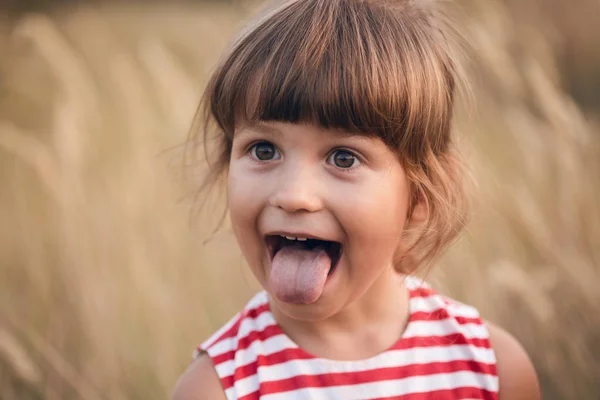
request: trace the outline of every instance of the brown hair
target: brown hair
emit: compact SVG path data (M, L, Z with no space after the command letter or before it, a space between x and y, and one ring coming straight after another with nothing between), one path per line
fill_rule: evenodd
M455 238L465 223L466 209L462 169L454 146L453 109L458 73L448 37L450 29L436 2L425 0L290 0L277 2L251 22L229 50L209 81L189 139L193 153L202 144L210 167L202 190L226 177L235 127L242 123L260 121L274 121L312 124L380 138L400 157L411 184L411 212L419 201L427 208L427 219L417 231L407 232L409 244L395 264L406 271L433 259Z

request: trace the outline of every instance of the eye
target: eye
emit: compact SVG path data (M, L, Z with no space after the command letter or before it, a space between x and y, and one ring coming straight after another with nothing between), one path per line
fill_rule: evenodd
M328 158L327 162L334 165L339 168L344 169L349 169L356 166L360 164L360 162L356 155L351 152L347 150L340 149L333 152L331 154Z
M280 158L279 152L275 146L271 143L267 142L260 142L255 144L250 148L250 152L253 158L262 161L267 161Z

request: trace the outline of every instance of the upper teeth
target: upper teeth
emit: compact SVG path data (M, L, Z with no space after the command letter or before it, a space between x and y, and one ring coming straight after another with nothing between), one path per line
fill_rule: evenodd
M308 239L304 237L295 237L282 235L280 236L287 238L285 239L292 240L305 241Z

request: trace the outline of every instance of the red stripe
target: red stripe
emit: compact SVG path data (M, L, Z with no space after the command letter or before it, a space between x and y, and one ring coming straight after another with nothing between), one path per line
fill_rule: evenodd
M422 297L420 298L434 297L438 300L440 300L446 305L471 308L469 306L447 297L440 294L431 288L423 287L418 287L420 288L409 289L409 297L411 298Z
M420 287L409 289L409 296L410 298L421 297L429 297L434 295L438 295L438 293L434 290L425 286L421 287Z
M237 349L242 350L247 349L255 340L265 341L277 335L284 334L278 325L270 325L262 331L252 331L246 336L240 339L238 343ZM449 344L453 344L458 336L462 337L464 344L473 344L478 347L490 347L487 345L480 345L480 343L486 342L486 339L471 338L467 339L462 333L458 332L445 336L431 336L431 338L440 338L436 345L440 343L444 343L444 338L452 338L453 342L449 342ZM400 338L398 343L406 341L411 344L412 341L429 337L412 337L410 338Z
M239 339L237 349L242 350L247 349L253 342L258 341L265 341L275 336L284 334L280 327L277 324L267 326L264 330L260 331L251 331L245 336Z
M487 374L492 376L496 376L496 369L495 365L490 365L472 361L454 361L441 363L415 364L399 367L381 368L358 372L336 373L332 373L316 375L298 375L288 378L275 381L261 381L259 391L263 395L291 391L302 388L334 387L339 386L353 385L390 380L396 380L419 376L427 376L442 373L449 373L461 371L471 371L477 373Z
M210 347L214 345L219 342L231 337L235 337L236 336L242 321L244 320L244 316L240 314L237 317L231 327L217 337L212 337L207 340L199 346L200 349L206 351Z
M260 391L256 391L254 392L238 398L238 400L259 400L261 394Z
M388 350L407 350L412 348L435 347L458 345L466 345L480 348L491 349L491 344L489 339L468 339L459 333L442 336L420 336L408 338L402 338L393 346ZM257 361L261 360L260 365L273 365L290 360L315 358L300 348L286 348L270 354L261 354L257 355ZM212 361L215 366L227 361L235 359L235 349L216 356L211 356Z
M238 341L237 349L242 350L247 349L255 340L264 341L283 333L278 325L269 325L262 331L252 331ZM457 333L446 336L440 336L440 343L434 345L456 344L456 336L462 336L464 340L461 341L462 344L470 344L479 347L490 348L489 341L485 339L472 338L468 339L464 338L461 334ZM448 318L442 318L446 315L443 311L438 309L432 313L420 312L414 313L411 317L411 321L420 321L443 320ZM232 350L213 357L213 363L218 364L233 359L236 352ZM484 325L480 318L453 317L460 325L471 324ZM198 346L198 351L206 351L208 346ZM399 341L406 340L422 339L420 338L406 338ZM223 340L219 338L213 345ZM427 347L422 345L420 347Z
M238 316L236 322L228 329L224 332L215 340L209 339L206 343L205 347L209 347L222 340L233 337L237 336L241 322L248 319L255 319L265 312L269 311L269 307L268 303L264 303L254 308L249 309L242 313Z
M259 305L253 308L248 309L246 312L246 316L249 318L256 318L262 314L270 309L268 301L264 303Z
M439 400L474 399L479 400L498 400L497 394L484 389L472 387L461 387L453 389L432 391L424 393L412 393L399 396L387 397L372 399L370 400L430 400L432 399ZM255 391L255 392L239 398L239 400L258 400L260 396L260 391Z
M413 348L432 347L459 345L467 345L479 348L483 348L490 349L491 345L488 339L470 338L469 339L460 333L454 333L449 335L439 336L419 336L407 338L403 338L396 343L392 348L394 350L404 350Z
M488 400L497 400L497 394L484 389L472 387L461 387L455 389L431 391L424 393L413 393L400 396L388 397L373 399L371 400L429 400L433 399L438 400L475 399Z
M365 371L361 371L315 375L300 375L276 381L261 382L259 390L238 399L241 400L258 400L261 395L286 392L292 392L297 389L359 384L390 380L397 380L411 377L463 371L469 371L496 376L496 365L468 360L451 360L453 361L380 368ZM222 341L231 340L236 343L236 349L211 357L215 366L225 362L234 360L237 351L247 349L256 341L264 341L284 333L277 324L270 325L259 331L254 330L238 339L241 322L246 321L255 325L254 321L248 321L259 317L264 313L269 311L269 303L263 303L256 307L244 310L226 331L206 341L198 350L204 350ZM236 368L234 375L220 377L224 390L232 388L236 381L256 375L258 368L262 366L274 366L289 361L316 358L300 348L286 348L274 353L253 355L257 358L249 364ZM403 350L422 347L440 347L456 345L465 345L481 348L491 349L490 339L467 339L461 332L444 336L434 336L402 338L389 350ZM385 399L422 400L433 398L439 399L472 398L491 400L497 400L497 394L479 388L463 387L458 389L434 391L425 393L413 393L397 397L385 397ZM411 314L410 321L442 321L450 319L461 325L468 324L484 325L483 321L479 318L456 316L451 315L447 308L443 307L430 312L419 311ZM447 304L456 304L438 294L432 289L425 286L409 290L410 298L435 296Z
M246 349L255 341L265 341L277 335L283 334L283 332L279 326L275 324L266 326L262 331L251 330L246 336L238 339L237 349L242 350ZM433 320L438 321L442 321L446 319L450 319L454 320L460 324L472 324L483 325L483 322L478 318L456 317L440 318L445 315L443 311L437 310L431 313L423 312L417 312L411 315L410 321L429 321ZM485 345L481 346L475 343L481 342L481 339L472 338L467 339L469 344L473 344L478 347L490 347ZM223 361L228 358L218 356L220 360L223 359ZM225 339L220 339L213 344L213 345L220 341ZM227 335L234 338L235 334L231 335ZM206 350L206 348L202 348L202 350ZM461 335L459 332L457 335Z
M255 308L250 309L246 312L240 314L230 328L215 338L212 337L207 340L196 348L199 351L207 352L209 348L217 344L218 343L231 338L235 338L238 334L241 323L249 317L255 319L265 312L270 311L267 302ZM235 351L229 351L213 358L213 362L218 359L217 363L223 362L233 358ZM253 331L249 333L256 332L257 331Z
M215 356L211 356L211 359L214 365L216 366L224 362L226 362L234 359L236 351L232 350Z
M234 373L236 380L245 378L254 375L259 367L263 366L272 366L289 361L298 360L314 359L315 357L300 348L288 348L277 352L269 354L260 354L256 356L256 360L243 366L237 368ZM450 335L448 336L418 337L402 340L389 350L402 350L423 347L432 347L456 345L473 345L473 343L468 343L462 335ZM486 339L481 339L482 348L490 348L490 342ZM213 363L218 364L213 357Z
M402 338L388 350L405 350L413 348L434 347L458 345L466 345L481 348L491 349L491 344L488 338L483 339L475 338L468 339L463 335L458 333L442 336L421 336L406 338ZM315 357L298 348L286 348L277 352L269 354L261 354L256 357L262 357L267 361L261 365L272 365L294 359L306 359ZM234 359L236 350L232 350L215 356L210 356L215 366L224 362L229 361ZM253 340L248 343L244 343L246 348Z
M241 322L246 319L255 319L265 312L269 312L270 308L268 302L266 302L255 307L246 310L238 316L236 322L227 330L215 339L211 338L206 341L203 347L198 346L198 349L203 350L226 338L235 337L238 333ZM446 318L454 318L462 324L471 323L482 323L480 318L471 318L456 316L451 316L445 308L441 308L430 312L416 312L411 315L411 320L442 320L441 315L446 315ZM425 287L414 288L409 290L409 294L411 298L418 297L427 297L434 296L445 299L432 289ZM446 305L451 303L445 301ZM427 315L431 315L428 319Z
M233 375L229 375L229 376L220 377L220 380L224 390L226 390L234 386L235 380Z
M460 325L469 324L484 325L483 321L478 317L452 316L447 310L442 308L443 309L438 309L431 312L426 312L422 311L414 312L410 317L410 321L440 321L448 319L452 319L457 321Z

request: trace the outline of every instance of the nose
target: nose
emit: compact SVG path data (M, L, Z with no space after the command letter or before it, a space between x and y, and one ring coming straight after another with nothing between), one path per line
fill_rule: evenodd
M317 173L309 168L298 165L293 166L291 165L287 168L281 170L269 202L273 206L284 210L291 213L300 212L315 212L320 210L324 206L318 189L319 185Z

